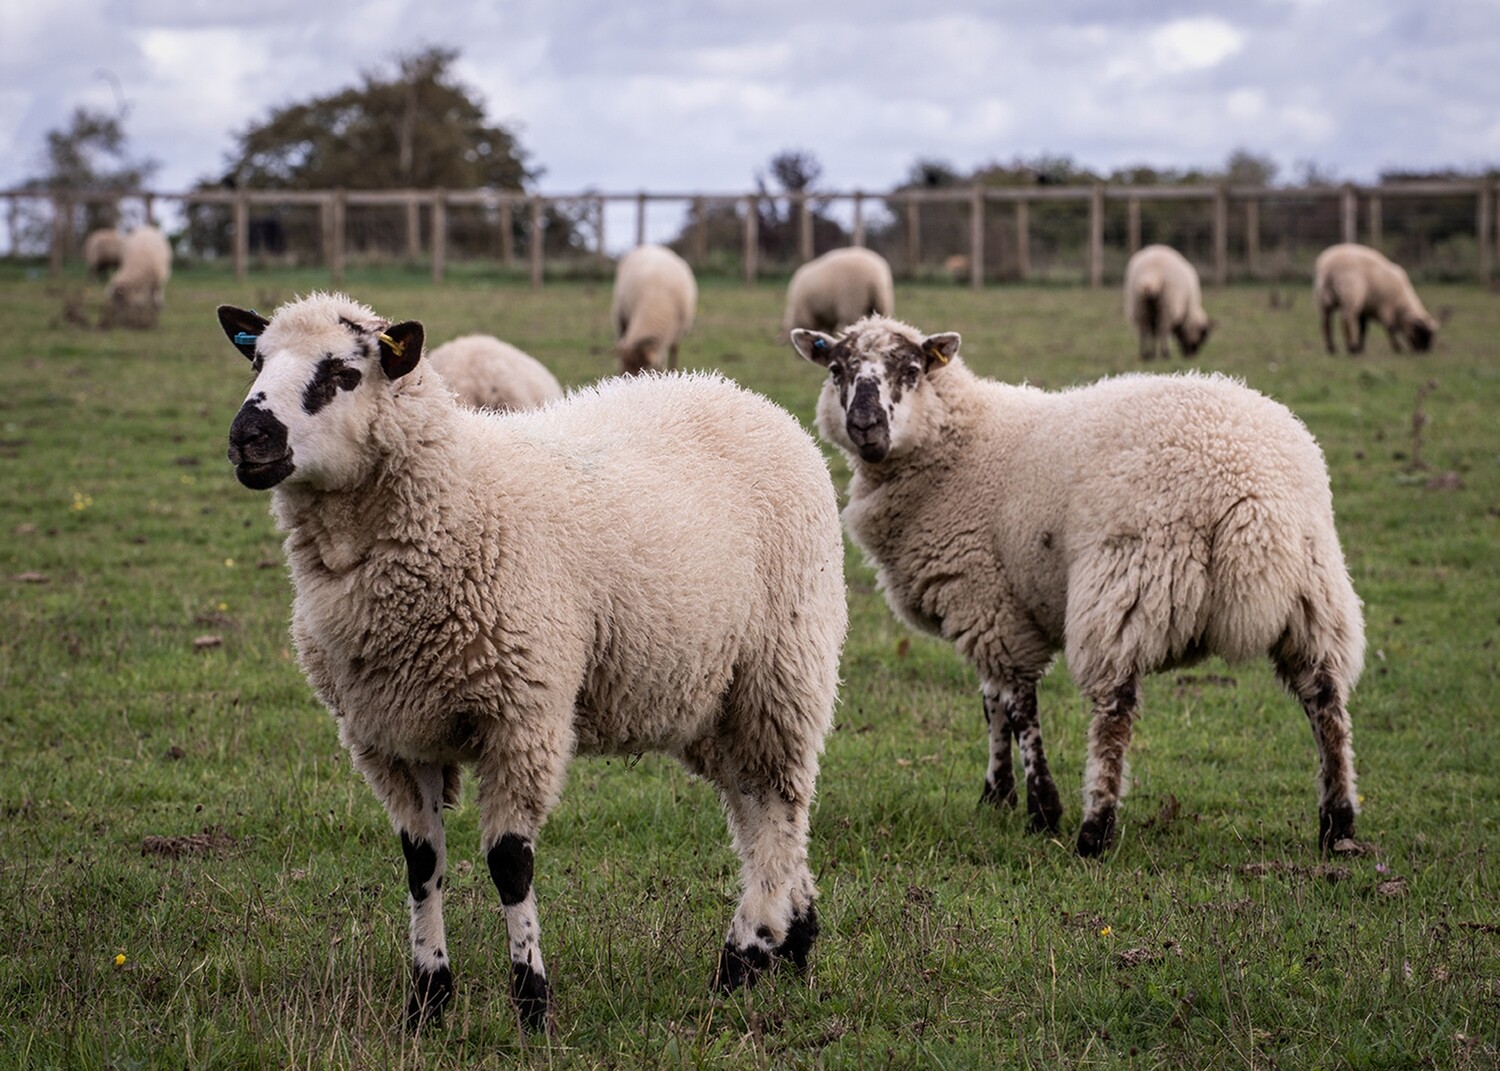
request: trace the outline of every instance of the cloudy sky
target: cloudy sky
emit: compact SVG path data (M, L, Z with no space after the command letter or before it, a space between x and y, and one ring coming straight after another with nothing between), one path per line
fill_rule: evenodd
M993 160L1056 152L1100 170L1131 164L1216 166L1238 147L1272 157L1291 180L1309 160L1338 178L1373 181L1382 169L1500 165L1500 0L1244 0L1216 5L1175 0L872 0L860 4L814 0L239 0L0 0L0 189L36 173L45 132L63 126L76 105L113 108L123 93L134 153L161 161L156 187L176 191L221 169L233 133L276 106L343 88L399 51L441 43L461 48L460 76L482 96L491 118L514 125L543 174L542 192L746 190L772 153L788 147L811 150L823 164L826 187L880 189L898 182L918 157L943 159L962 169Z

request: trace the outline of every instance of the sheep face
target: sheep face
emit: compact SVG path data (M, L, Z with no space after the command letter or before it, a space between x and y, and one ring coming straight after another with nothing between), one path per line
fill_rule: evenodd
M1407 319L1403 326L1403 332L1415 352L1427 352L1431 349L1437 330L1437 323L1429 317L1422 316Z
M830 372L817 405L817 425L824 438L868 463L875 464L904 453L915 441L921 424L916 415L921 406L926 376L949 362L958 352L960 335L950 332L925 337L903 324L875 315L856 322L842 338L806 329L793 330L790 339L800 355Z
M1206 342L1214 326L1214 322L1207 318L1200 320L1189 319L1175 328L1174 332L1184 357L1193 357Z
M378 454L372 439L382 395L418 364L424 332L418 322L388 325L378 319L358 320L331 312L320 319L304 308L289 322L276 317L269 321L251 311L221 305L217 313L228 338L252 364L256 377L230 428L228 456L242 485L259 491L284 484L303 484L318 490L335 490L356 484L367 476Z

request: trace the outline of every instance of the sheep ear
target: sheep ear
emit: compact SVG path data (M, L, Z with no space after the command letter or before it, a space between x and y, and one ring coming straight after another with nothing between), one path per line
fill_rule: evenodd
M381 366L388 378L393 380L401 378L413 370L420 360L424 338L424 330L419 321L407 321L389 326L378 337Z
M248 359L252 361L256 360L256 344L259 337L269 322L253 310L246 310L225 304L217 307L217 315L222 327L232 344Z
M926 337L920 346L926 363L925 371L930 371L934 368L947 365L959 352L961 337L957 332L946 332Z
M792 330L790 340L797 353L805 359L826 368L831 361L837 340L832 336L816 331L800 328Z

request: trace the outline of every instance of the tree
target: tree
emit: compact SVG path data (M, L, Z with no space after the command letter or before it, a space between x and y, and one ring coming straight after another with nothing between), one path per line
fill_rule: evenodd
M513 132L487 120L482 102L451 73L457 49L435 47L394 58L394 70L365 71L359 86L273 110L268 118L242 131L229 158L224 184L262 189L304 189L481 188L520 192L541 173L527 166L526 155Z

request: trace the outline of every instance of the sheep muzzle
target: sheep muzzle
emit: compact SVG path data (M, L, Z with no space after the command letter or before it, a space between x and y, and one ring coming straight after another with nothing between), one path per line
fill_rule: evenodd
M293 472L295 468L288 442L286 425L252 399L243 405L232 423L229 436L228 459L235 466L237 479L246 487L256 490L268 489L277 485Z
M864 380L857 383L852 401L846 412L846 430L851 442L865 461L873 463L883 461L890 448L890 429L887 415L881 404L878 385L874 381Z

